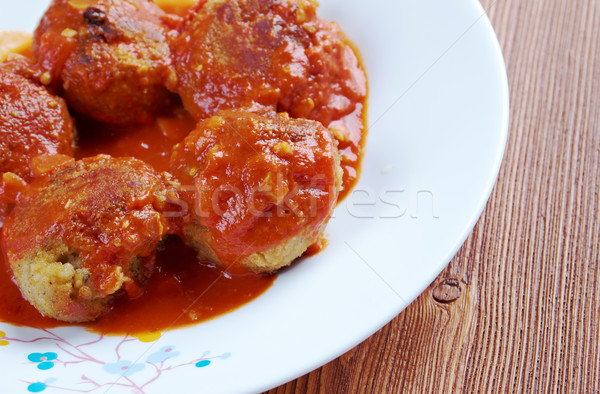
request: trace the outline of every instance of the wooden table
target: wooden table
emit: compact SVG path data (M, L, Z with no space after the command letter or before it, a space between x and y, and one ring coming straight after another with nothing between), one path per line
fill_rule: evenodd
M600 392L600 213L600 0L485 0L481 3L487 11L501 43L507 66L511 96L511 117L507 148L497 184L483 214L471 235L447 268L415 302L389 324L362 344L331 363L277 389L271 393L310 392L475 392Z

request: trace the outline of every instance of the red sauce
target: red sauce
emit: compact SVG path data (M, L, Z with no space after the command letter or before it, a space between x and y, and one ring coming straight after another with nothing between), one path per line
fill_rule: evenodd
M143 295L135 299L119 298L114 304L112 310L95 322L81 325L92 331L104 334L132 334L160 331L202 322L231 311L257 298L271 286L276 277L236 271L228 272L197 259L194 251L174 236L170 236L158 251L156 272L147 285ZM141 126L116 126L104 124L82 115L75 115L77 127L80 132L79 145L75 155L78 159L103 153L118 157L132 156L150 164L158 171L167 171L172 146L181 141L196 126L192 117L184 111L177 109L172 117L163 117L150 124ZM11 271L5 260L4 251L0 251L0 321L37 328L52 328L71 324L44 317L24 299L13 280ZM365 137L366 107L358 105L356 111L341 120L349 134L339 145L344 170L343 189L338 198L338 202L347 196L358 179L360 164ZM183 16L188 7L164 0L164 8ZM324 239L308 249L303 256L311 256L320 252L327 244ZM0 206L0 211L6 207Z
M317 242L310 246L308 248L301 257L310 257L318 254L327 247L328 243L327 239L323 237L321 237Z
M274 282L276 276L267 276L250 273L224 272L213 265L198 261L194 251L177 238L171 236L158 252L156 273L150 281L143 295L135 299L122 298L116 301L113 309L97 321L83 326L103 334L120 334L159 331L201 322L221 315L239 307L263 294ZM76 115L77 130L86 130L85 137L80 139L76 157L81 158L103 153L117 157L132 156L145 161L160 171L166 170L172 146L184 138L195 125L190 116L180 111L175 111L178 115L168 118L159 118L156 122L142 126L121 127L103 124L81 115ZM0 321L33 327L46 328L69 325L43 316L23 298L17 286L12 280L12 274L2 252L0 279Z
M76 115L76 122L78 130L87 130L81 134L78 143L79 147L76 152L76 159L93 156L103 153L116 157L122 157L131 156L150 164L158 171L167 171L172 147L184 139L195 127L195 123L189 114L180 109L171 117L160 117L156 121L146 125L124 126L107 125L83 115Z
M342 157L341 165L343 170L342 189L338 196L338 203L347 197L357 182L360 174L360 168L366 136L366 105L358 105L356 110L339 121L344 124L348 134L346 139L338 142L338 149Z
M120 303L111 311L104 315L98 321L87 325L95 331L113 333L134 333L158 331L204 321L228 312L253 300L269 288L274 281L275 276L266 276L249 273L231 273L196 259L195 252L176 237L170 237L159 251L157 262L157 270L151 279L144 295L136 299Z
M269 288L274 281L275 276L265 276L248 273L243 274L225 272L209 264L197 261L194 251L177 238L171 236L159 250L155 274L149 282L144 295L136 299L118 299L113 309L95 322L83 325L95 332L106 334L130 334L159 331L201 322L228 312L256 298ZM2 254L0 258L0 321L38 328L50 328L71 325L43 316L21 296L19 289L12 280L12 274Z
M124 298L117 300L112 310L95 322L83 325L88 329L104 334L120 334L159 331L201 322L229 312L260 296L271 286L276 277L250 273L226 272L208 263L197 260L194 251L177 238L171 237L159 251L157 261L157 271L149 283L144 295L134 300ZM148 125L123 127L103 124L82 115L75 115L78 130L87 130L79 141L76 157L81 158L103 153L117 157L132 156L145 161L160 171L167 170L171 148L185 137L196 126L191 117L182 111L175 111L176 115L162 118ZM0 321L38 328L48 328L70 325L42 315L22 297L2 253L0 279ZM314 255L323 248L323 243L308 249L306 256Z

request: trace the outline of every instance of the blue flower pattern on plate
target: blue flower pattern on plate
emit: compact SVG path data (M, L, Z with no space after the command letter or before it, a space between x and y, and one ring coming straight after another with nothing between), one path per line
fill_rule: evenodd
M179 352L174 352L175 346L164 346L157 352L152 354L148 357L146 361L153 364L159 364L171 358L177 357L179 354Z
M199 368L205 367L209 365L210 365L211 361L209 360L201 360L194 365Z
M46 383L38 382L37 383L33 383L28 386L27 389L30 392L34 393L38 393L44 391L47 387Z
M141 394L146 393L145 387L159 379L163 373L174 369L185 368L203 368L214 364L214 360L225 360L231 357L231 353L225 353L214 355L207 351L193 359L185 361L170 362L181 355L174 345L164 346L152 353L143 362L135 362L121 359L121 353L124 346L130 346L139 343L154 342L161 338L161 335L153 337L152 341L143 340L137 336L124 336L115 346L116 361L108 362L88 350L82 350L82 346L91 346L104 341L105 336L101 335L92 341L86 340L78 343L59 335L48 329L41 329L42 335L37 337L26 339L6 336L5 332L1 332L3 341L11 344L15 343L32 344L41 340L54 341L56 346L61 350L60 355L54 352L31 352L26 357L29 365L35 365L35 369L43 371L56 370L57 375L62 375L62 368L53 368L57 365L65 367L79 365L95 365L101 369L96 370L95 376L86 374L80 375L78 387L66 382L63 378L51 377L41 381L25 379L21 380L25 385L24 389L31 393L39 393L48 390L87 393L94 391L99 388L111 386L114 382L114 376L119 375L125 378L119 385L131 389L135 392ZM101 370L109 374L104 379L96 373Z
M107 373L121 375L127 377L139 372L145 368L145 364L134 364L130 361L126 360L122 360L114 363L108 363L104 365L104 369Z
M51 369L54 365L53 361L57 359L58 355L53 352L48 352L46 353L32 353L27 356L28 360L32 362L37 363L37 368L41 370L46 370Z

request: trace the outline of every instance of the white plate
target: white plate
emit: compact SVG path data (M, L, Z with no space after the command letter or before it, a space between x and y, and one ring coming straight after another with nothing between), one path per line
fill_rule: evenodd
M478 219L495 181L504 150L508 120L508 94L505 70L497 39L477 0L399 0L395 1L321 0L321 16L338 22L361 50L370 80L369 135L362 176L355 192L339 206L328 228L330 245L324 252L285 271L264 296L234 312L198 326L165 333L157 342L142 342L135 338L100 338L79 328L62 328L46 332L0 324L6 335L0 349L1 386L4 392L24 392L36 390L54 394L68 390L118 393L143 392L255 392L271 388L308 372L346 352L386 324L422 292L454 255ZM3 1L0 28L33 29L47 2L42 0L13 2Z

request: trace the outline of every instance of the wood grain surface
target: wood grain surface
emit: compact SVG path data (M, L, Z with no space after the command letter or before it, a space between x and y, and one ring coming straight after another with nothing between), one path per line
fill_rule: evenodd
M498 181L484 212L473 232L447 268L415 302L389 324L366 341L340 358L297 380L275 389L270 393L315 392L331 393L430 392L600 392L600 274L599 270L600 196L600 0L483 0L483 4L499 37L507 66L511 96L511 117L507 148Z

